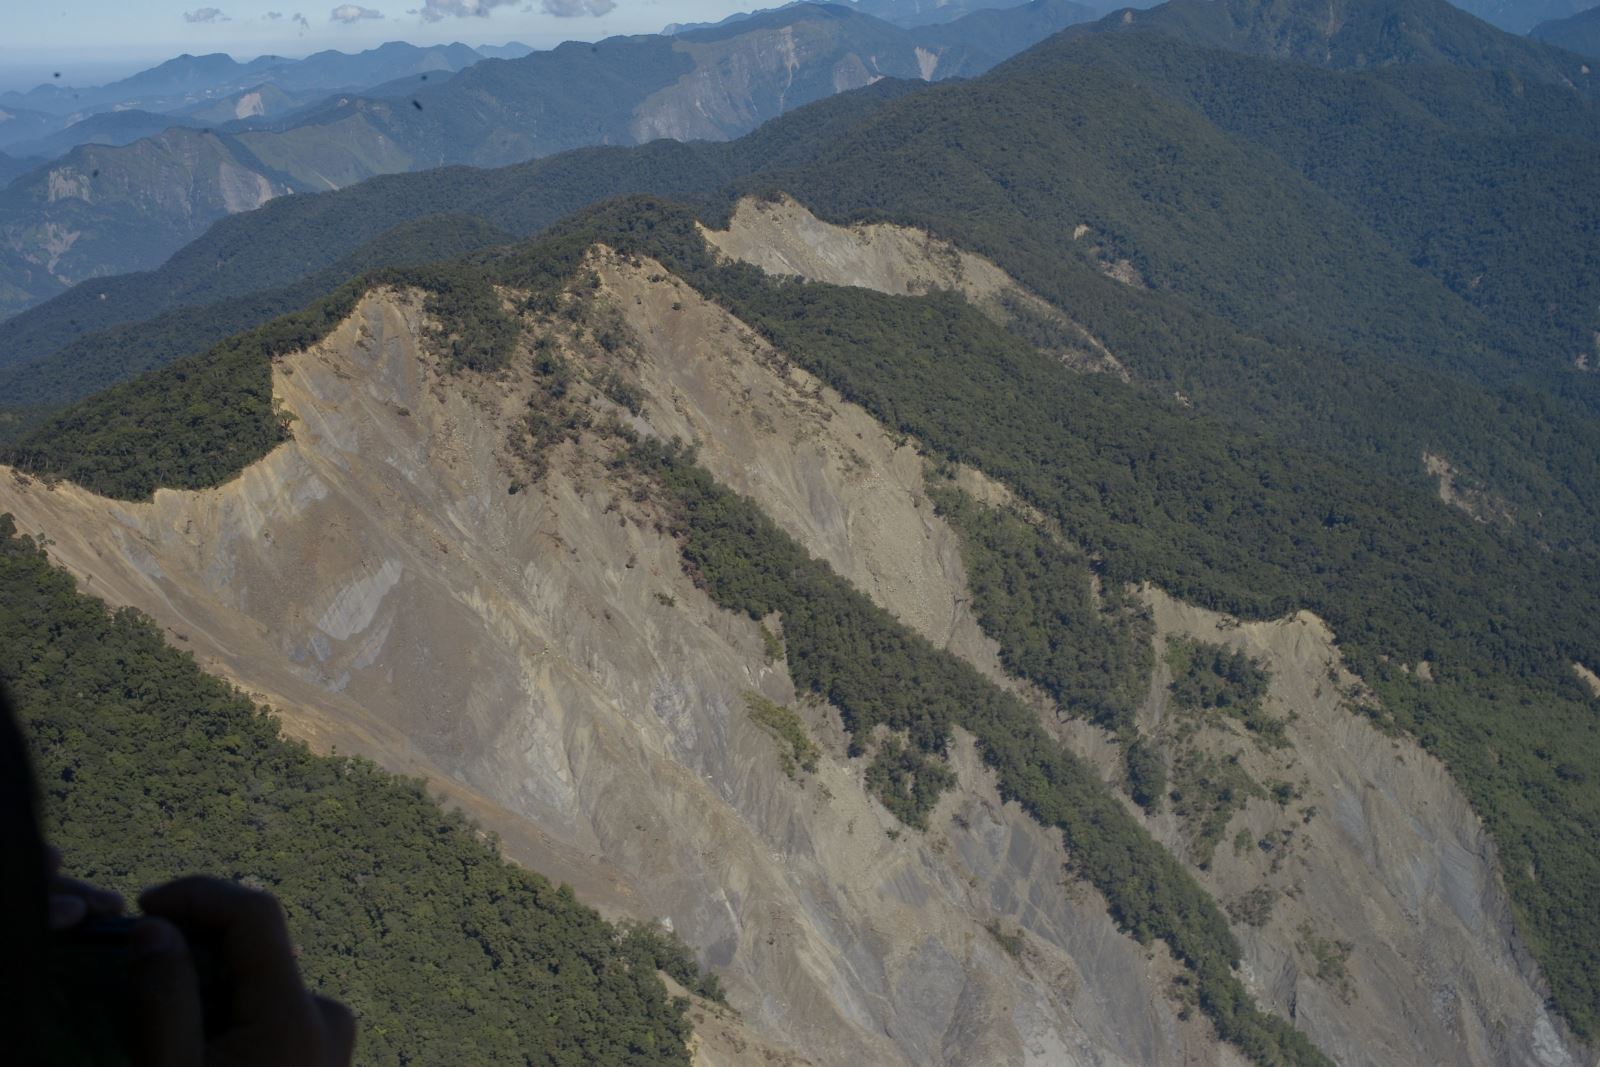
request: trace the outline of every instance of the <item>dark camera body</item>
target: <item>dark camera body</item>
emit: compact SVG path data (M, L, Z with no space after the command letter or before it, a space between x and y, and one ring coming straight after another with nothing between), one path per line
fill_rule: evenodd
M130 1062L125 1050L130 992L131 934L135 919L119 918L89 920L76 927L52 934L48 943L46 970L48 1013L43 1053L48 1065L101 1065L119 1067Z
M49 1018L45 1067L122 1067L130 1062L126 1049L134 991L132 985L133 929L138 920L131 916L87 920L75 927L51 934L47 950L46 976ZM207 1032L226 1024L223 978L215 965L216 955L205 939L184 931L200 988L202 1008Z

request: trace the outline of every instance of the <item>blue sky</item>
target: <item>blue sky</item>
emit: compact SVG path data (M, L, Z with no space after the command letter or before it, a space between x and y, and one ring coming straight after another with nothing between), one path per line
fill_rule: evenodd
M617 34L658 32L666 23L714 20L736 11L775 4L781 0L741 3L737 0L362 0L358 3L341 0L9 0L0 7L0 89L30 87L61 70L63 84L89 85L120 77L181 53L226 52L242 60L266 53L296 56L328 48L355 52L393 39L425 44L460 40L472 45L518 40L539 48L572 39L589 40Z

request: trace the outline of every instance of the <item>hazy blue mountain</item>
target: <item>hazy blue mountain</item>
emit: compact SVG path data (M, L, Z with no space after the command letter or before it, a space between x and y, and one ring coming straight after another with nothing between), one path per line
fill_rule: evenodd
M483 54L463 44L421 47L402 42L392 42L355 54L326 50L298 60L266 55L242 64L226 54L183 55L121 80L96 87L68 87L48 83L27 92L0 93L0 107L28 109L64 117L82 117L95 111L134 107L149 111L174 111L202 101L244 93L270 83L290 92L313 90L357 89L432 70L458 71L483 59Z
M114 83L84 88L47 84L28 91L0 94L0 147L32 142L15 153L54 158L80 144L126 144L176 125L208 127L255 118L279 118L317 102L334 90L354 92L431 73L446 76L484 59L480 52L461 44L425 47L395 41L354 55L328 50L297 60L265 55L244 64L224 54L183 55ZM163 114L178 116L165 123L147 116ZM511 54L523 54L524 46L508 45ZM132 118L99 117L136 112Z
M61 128L66 123L58 117L44 112L8 105L0 105L0 148L6 148L18 142L30 140L45 136Z
M77 146L90 144L114 146L126 145L142 138L153 136L175 126L199 127L208 124L200 117L153 113L140 110L125 110L98 113L46 136L16 143L10 147L18 154L49 160L65 154Z
M513 41L502 45L478 45L475 50L485 58L510 59L517 59L532 53L536 49L520 42Z
M969 33L958 24L907 30L838 5L799 5L723 26L674 36L615 37L593 44L575 42L515 60L482 60L440 83L420 73L384 86L381 93L340 94L281 118L183 135L177 129L115 149L79 150L0 195L0 313L14 312L87 278L153 267L224 214L254 208L273 195L340 188L373 176L459 163L494 167L591 144L636 144L660 138L725 141L798 106L887 77L929 80L973 76L1089 13L1069 0L1036 0L1033 4L974 15ZM144 182L176 181L173 189L147 189Z
M21 158L5 153L0 153L0 189L2 189L18 176L43 164L44 160L28 157Z
M1538 24L1528 35L1545 43L1593 58L1600 59L1600 7L1593 7L1570 17L1551 20Z
M1006 9L1021 6L1020 0L837 0L845 7L906 28L951 22L978 11ZM667 35L676 35L729 26L775 11L780 11L797 5L793 3L775 7L735 13L715 22L683 23L668 24L661 32ZM1093 17L1104 10L1085 7L1086 18ZM795 0L800 4L808 0Z
M1498 27L1512 33L1523 34L1543 22L1564 18L1580 12L1591 5L1591 0L1458 0L1457 6Z
M1020 51L1066 27L1090 22L1098 16L1096 9L1072 0L1033 0L1029 3L977 10L952 22L924 26L917 34L922 41L953 47L960 45L997 55L1008 55Z
M796 166L811 157L828 139L886 100L922 88L924 83L885 78L862 90L839 95L785 115L732 142L683 144L664 140L630 149L615 147L588 148L498 169L448 168L378 177L333 193L276 198L261 210L224 218L155 269L99 279L0 322L0 368L37 362L89 335L102 334L93 344L114 356L121 349L174 351L203 345L300 305L308 298L297 290L298 303L262 299L261 291L289 288L389 233L425 217L452 212L480 217L516 237L535 233L572 211L606 196L648 191L687 197L769 167ZM162 313L172 313L153 337L107 333ZM252 306L258 317L217 334L217 321L238 322L239 308ZM413 253L395 250L392 262L417 261Z
M229 95L204 99L168 113L176 124L199 126L221 126L231 123L256 119L279 119L326 99L327 91L324 87L289 91L270 81ZM436 77L448 77L450 72L436 72ZM361 91L371 93L379 90L369 87Z
M1600 93L1600 75L1587 71L1579 57L1503 31L1441 0L1173 0L1154 9L1115 12L1081 32L1155 31L1171 34L1193 43L1279 59L1290 59L1343 70L1373 69L1396 65L1429 64L1511 72L1540 81L1572 86L1592 98Z
M264 56L243 64L225 54L216 53L199 56L184 54L123 79L100 86L74 87L51 83L39 86L25 93L15 92L0 94L0 106L21 106L60 115L80 114L118 106L138 105L150 108L155 102L210 93L224 87L240 86L247 81L257 83L266 80L270 73L293 62L282 57Z
M271 81L284 89L293 90L320 88L352 88L369 86L428 71L459 71L485 58L479 51L461 43L427 47L420 47L396 40L360 53L350 54L329 50L313 54L298 62L274 71Z
M1020 6L1013 0L925 0L857 0L850 6L859 11L904 27L913 27L952 22L974 12Z

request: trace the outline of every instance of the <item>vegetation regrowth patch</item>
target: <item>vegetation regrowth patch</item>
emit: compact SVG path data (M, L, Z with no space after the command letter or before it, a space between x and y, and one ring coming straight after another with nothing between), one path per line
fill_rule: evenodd
M626 461L657 484L690 573L719 604L758 620L782 613L791 675L797 686L823 697L838 708L857 750L886 727L870 768L892 792L890 804L924 820L936 796L918 795L917 787L932 766L941 780L950 773L942 762L954 726L973 733L1005 799L1018 801L1039 822L1061 829L1075 871L1105 894L1115 920L1142 942L1159 937L1193 973L1198 1002L1223 1036L1260 1064L1329 1064L1304 1036L1283 1020L1257 1009L1235 973L1240 951L1219 908L1173 856L1151 838L1090 768L1042 729L1033 710L983 677L975 669L911 631L803 550L750 501L720 486L680 448L643 440L629 448Z

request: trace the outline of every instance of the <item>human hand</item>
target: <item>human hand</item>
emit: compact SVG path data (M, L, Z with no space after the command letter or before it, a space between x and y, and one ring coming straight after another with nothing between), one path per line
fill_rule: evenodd
M120 894L59 874L63 859L60 850L52 846L47 849L48 905L48 929L55 934L78 925L88 919L113 917L121 913L124 903Z
M281 908L272 896L217 879L191 876L145 891L138 900L145 914L132 931L130 1050L135 1067L347 1067L351 1060L355 1035L353 1017L341 1004L307 992L301 981ZM214 947L220 977L213 998L224 1018L202 1019L201 991L189 945L180 929Z

